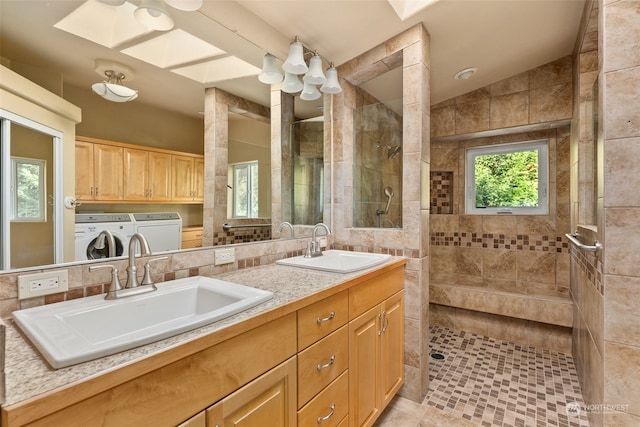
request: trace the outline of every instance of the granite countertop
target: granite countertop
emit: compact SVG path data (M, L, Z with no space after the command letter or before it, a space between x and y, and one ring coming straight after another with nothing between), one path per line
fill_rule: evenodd
M12 321L7 321L6 336L6 398L3 406L9 406L61 387L93 378L166 350L203 337L244 321L260 314L286 305L397 262L402 257L393 257L390 261L372 268L348 274L335 273L290 267L273 264L214 275L215 278L270 291L274 294L273 298L255 307L212 324L146 345L95 360L55 370L49 366Z

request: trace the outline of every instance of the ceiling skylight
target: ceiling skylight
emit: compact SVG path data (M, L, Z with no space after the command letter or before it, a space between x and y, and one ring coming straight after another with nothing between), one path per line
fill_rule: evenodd
M94 0L90 0L85 2L71 13L54 25L54 27L109 48L112 48L132 39L148 33L152 31L135 20L133 13L137 6L127 2L120 6L114 7Z
M123 53L154 65L161 68L167 68L225 54L224 51L181 29L177 29L158 36L149 40L122 50Z
M204 84L208 84L220 81L249 76L257 76L262 70L238 58L231 56L223 58L171 70L176 73Z
M439 1L440 0L387 0L401 20L403 21L419 12L425 8Z

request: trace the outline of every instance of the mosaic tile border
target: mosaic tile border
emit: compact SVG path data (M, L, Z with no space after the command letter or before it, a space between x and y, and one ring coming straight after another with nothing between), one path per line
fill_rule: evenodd
M524 234L512 235L485 233L463 232L430 232L430 244L433 246L445 246L500 249L511 249L527 251L535 251L565 253L569 253L569 243L565 236L528 235Z
M592 253L587 253L574 247L571 247L570 252L571 260L577 267L580 270L584 273L588 282L593 285L598 293L602 296L604 296L604 289L602 277L602 271L598 270L594 264L597 261Z
M430 171L430 214L453 214L453 171Z

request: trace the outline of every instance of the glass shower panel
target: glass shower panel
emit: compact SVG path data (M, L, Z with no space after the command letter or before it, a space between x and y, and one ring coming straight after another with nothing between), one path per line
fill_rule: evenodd
M292 204L293 208L292 217L292 223L298 225L314 225L323 221L323 205L324 195L323 191L324 173L323 143L324 139L324 123L321 116L320 118L301 121L293 123L291 135L292 141Z
M402 228L402 116L383 103L375 102L355 108L354 127L354 214L353 227Z

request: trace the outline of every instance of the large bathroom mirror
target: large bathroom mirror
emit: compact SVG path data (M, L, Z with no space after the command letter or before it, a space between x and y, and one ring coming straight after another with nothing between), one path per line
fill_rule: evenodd
M402 228L402 173L403 169L402 152L403 131L402 112L402 67L397 67L356 87L356 107L354 111L354 191L353 226L360 228Z
M0 215L1 244L0 270L23 268L57 263L62 260L62 242L59 234L61 227L59 218L61 209L59 197L61 193L60 182L61 135L56 131L25 118L14 115L8 112L0 111L1 146L0 159L2 174L0 181L0 192L2 203Z

